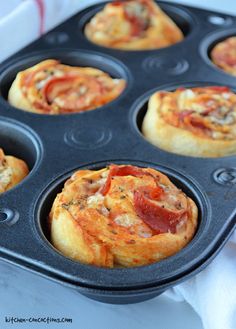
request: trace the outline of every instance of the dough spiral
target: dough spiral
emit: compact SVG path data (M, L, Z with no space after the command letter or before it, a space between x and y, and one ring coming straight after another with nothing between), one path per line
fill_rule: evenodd
M96 14L85 27L85 34L89 40L102 46L127 50L140 50L161 48L166 47L181 41L183 38L183 33L177 26L160 8L153 0L127 0L125 1L114 1L106 5L103 10Z
M80 170L74 173L71 178L66 181L62 192L58 194L53 204L49 217L52 244L64 255L80 262L105 267L112 267L119 266L130 267L150 264L172 255L182 249L192 238L196 230L198 213L195 203L179 189L163 174L151 168L142 168L129 165L118 165L114 164L100 170Z
M21 181L28 175L29 171L28 167L24 161L15 157L7 155L5 155L3 150L4 149L0 148L0 194L6 191L7 191L16 185Z
M160 148L173 153L199 157L220 157L233 154L236 154L236 94L227 87L221 86L206 86L208 87L184 88L180 88L172 92L164 91L158 91L149 98L148 109L143 121L142 128L143 135L149 141Z
M124 80L120 79L113 79L107 74L100 70L89 67L75 67L61 64L58 60L49 59L41 62L30 68L18 73L9 91L8 99L11 105L24 110L41 114L53 114L76 113L95 109L110 102L119 96L124 89L126 84Z

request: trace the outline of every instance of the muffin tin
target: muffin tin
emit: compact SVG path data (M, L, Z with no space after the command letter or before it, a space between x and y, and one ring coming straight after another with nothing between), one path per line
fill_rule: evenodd
M6 153L17 156L26 161L31 170L27 178L14 188L0 196L0 257L10 262L65 285L72 287L88 297L107 303L132 303L151 298L194 275L204 268L216 255L224 245L235 227L236 167L235 162L236 156L220 158L194 158L169 153L155 147L145 140L140 131L141 123L147 108L148 97L155 91L163 89L172 90L179 86L218 85L227 85L236 90L236 78L221 71L209 61L209 51L218 40L236 34L236 17L220 14L209 11L157 1L159 5L177 24L185 34L185 38L182 42L166 48L144 51L123 51L106 48L93 44L84 37L83 30L85 24L105 3L93 6L82 11L16 54L0 65L0 144ZM110 163L126 163L142 166L150 166L164 173L196 202L199 209L199 225L195 237L185 248L175 255L152 265L133 268L123 268L105 269L79 263L65 257L50 245L48 234L47 217L56 194L61 190L64 182L75 170L82 168L99 169ZM82 113L54 116L34 114L19 110L9 105L7 101L7 93L16 73L46 58L60 59L65 64L96 67L105 71L114 77L127 79L127 88L117 99L98 109Z

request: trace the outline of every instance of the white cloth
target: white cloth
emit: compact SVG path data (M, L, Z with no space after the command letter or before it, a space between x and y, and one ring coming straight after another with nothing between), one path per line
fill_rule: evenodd
M0 42L1 46L0 55L0 63L8 57L28 44L39 37L41 33L46 32L79 10L90 5L102 1L96 0L28 0L0 0Z
M176 300L186 300L195 310L200 315L205 329L236 329L236 231L233 236L220 253L210 265L198 275L166 292L166 295ZM0 44L2 45L0 53L0 62L33 40L39 37L41 33L47 31L60 22L79 10L94 3L101 2L97 0L9 0L7 1L0 1ZM197 3L197 0L179 1L204 6L210 5L214 8L220 9L221 1L210 0L203 4ZM228 0L224 0L225 8L236 9L236 2Z
M230 240L209 266L197 275L181 284L167 291L166 295L178 301L184 300L188 302L201 317L205 329L236 329L236 230Z

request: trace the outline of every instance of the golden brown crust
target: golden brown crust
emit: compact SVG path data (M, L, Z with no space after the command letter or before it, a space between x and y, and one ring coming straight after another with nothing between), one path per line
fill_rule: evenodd
M128 1L115 1L106 5L103 10L96 14L86 26L85 29L85 34L89 40L102 46L127 50L140 50L162 48L179 42L183 39L183 35L181 31L177 26L159 7L153 0L130 0Z
M231 74L235 76L236 76L236 37L230 37L215 45L211 52L211 58L214 64L227 73Z
M236 95L226 87L200 87L198 88L179 89L173 92L160 91L151 96L148 107L142 126L142 131L147 140L160 148L173 153L199 157L219 157L234 154L236 154Z
M16 185L21 181L28 175L29 171L29 170L25 162L22 160L12 156L8 156L4 154L3 150L0 148L0 194L10 189Z
M95 109L110 102L119 96L125 87L125 81L121 79L112 79L109 75L98 69L87 67L74 67L67 65L60 64L57 60L49 59L41 62L23 71L18 73L9 91L8 98L10 104L20 109L41 114L57 114L81 112Z
M88 170L75 172L70 179L66 181L64 188L61 193L57 195L49 216L49 220L51 231L51 240L54 246L66 256L83 263L106 267L122 266L130 267L150 264L174 254L183 248L192 238L196 230L197 224L198 211L194 202L172 184L166 176L151 168L141 168L123 165L119 166L111 165L112 166L96 171ZM145 189L144 193L150 193L149 200L146 194L141 195L145 198L145 204L139 197ZM157 219L159 211L163 211L162 218ZM111 172L116 173L111 176ZM150 223L150 219L155 221ZM148 213L144 213L148 209Z

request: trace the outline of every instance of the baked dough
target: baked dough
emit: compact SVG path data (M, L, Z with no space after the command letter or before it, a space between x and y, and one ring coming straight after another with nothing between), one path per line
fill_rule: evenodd
M140 50L162 48L180 42L183 38L183 33L177 26L160 8L153 0L127 0L125 1L114 1L105 5L104 9L95 15L85 27L85 36L91 41L102 46L127 50Z
M162 91L157 92L151 96L148 105L148 109L143 121L142 127L142 131L147 140L160 148L170 152L191 156L202 157L220 157L228 155L236 154L236 95L227 87L215 86L209 87L184 88L180 88L172 92Z
M53 204L49 217L52 244L63 254L70 258L83 263L104 267L115 267L119 266L130 267L151 264L174 254L183 248L192 238L196 230L198 213L195 203L179 189L163 174L151 168L141 168L129 165L113 165L97 171L89 170L80 170L74 173L70 179L66 181L62 192L58 194Z
M43 61L32 67L18 73L9 91L8 99L11 105L24 110L41 114L58 114L79 112L91 110L106 104L119 96L125 87L125 81L121 79L113 79L107 74L100 70L89 67L76 67L60 64L58 60L49 59Z
M29 171L28 167L24 161L12 156L6 155L5 156L4 152L2 148L0 148L0 194L10 189L16 185L21 181L28 175Z
M219 43L212 49L211 54L211 58L214 64L226 72L235 76L236 76L236 37L234 36L235 37L230 37Z

